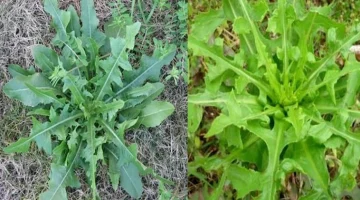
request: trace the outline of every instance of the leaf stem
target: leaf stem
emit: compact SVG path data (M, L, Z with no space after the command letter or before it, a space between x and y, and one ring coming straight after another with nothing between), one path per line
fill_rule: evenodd
M160 0L155 0L155 4L154 1L150 12L147 18L145 23L147 24L150 20L156 8L159 1Z
M138 0L138 5L142 18L145 23L146 21L146 17L145 17L143 9L142 10L141 0Z
M134 0L132 1L131 10L131 18L133 22L133 17L135 6L136 0Z

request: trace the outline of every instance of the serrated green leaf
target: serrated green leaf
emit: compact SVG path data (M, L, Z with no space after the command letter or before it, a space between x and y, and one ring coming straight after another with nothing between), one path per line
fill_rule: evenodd
M117 148L118 148L118 150L122 152L121 155L121 160L119 159L122 164L121 165L131 161L136 161L137 159L130 150L129 150L121 139L120 137L110 125L103 120L100 120L100 122L104 127L109 134ZM112 153L114 156L119 154L113 153ZM112 152L117 152L116 150Z
M52 144L51 137L49 132L46 132L34 138L34 139L36 143L39 148L44 150L48 155L51 155L52 151ZM35 118L32 119L33 127L31 131L30 136L30 137L40 131L41 131L47 127L47 124L42 124Z
M58 121L49 123L41 130L34 130L34 132L32 132L31 136L27 138L20 138L17 142L13 143L5 148L4 147L4 151L5 153L22 152L27 152L31 141L37 137L43 134L65 125L66 124L73 121L82 116L82 113L75 113L64 117Z
M94 4L93 0L81 0L81 18L82 24L81 31L83 35L84 36L92 38L96 37L94 35L97 29L97 27L99 23L99 21L96 15Z
M126 47L126 42L124 39L120 38L114 39L115 38L110 38L110 40L112 56L105 60L100 61L100 66L105 72L105 76L104 76L96 83L101 87L98 91L97 100L100 100L107 94L112 96L113 93L110 86L112 82L118 86L122 86L122 82L121 77L122 76L121 72L119 68L119 64L122 68L124 68L130 71L131 67L127 60L124 59L124 54Z
M70 66L74 64L86 66L88 65L86 58L85 50L84 50L81 39L75 36L75 32L72 32L68 34L67 40L66 42L62 40L60 41L64 46L63 50L62 48L63 63L65 58L66 60ZM85 68L86 74L87 72L87 68ZM61 65L60 61L58 65Z
M82 79L79 77L74 76L69 74L63 78L63 84L64 82L63 88L63 92L65 92L68 90L70 90L72 94L72 101L74 101L74 103L78 105L82 103L85 103L85 99L82 92L83 88L87 83L88 82L84 79Z
M158 81L160 73L160 69L165 65L168 65L172 61L174 57L176 52L174 51L168 54L162 59L160 60L143 56L141 60L141 64L139 69L127 72L126 70L124 73L125 82L124 80L124 86L115 93L114 97L110 97L105 101L108 102L113 98L120 95L128 89L142 85L146 80L153 81Z
M96 180L97 162L99 158L96 154L96 150L98 146L106 142L104 137L96 137L95 128L95 119L91 117L90 117L87 124L87 132L88 134L83 138L85 138L87 142L87 146L85 148L82 153L82 157L86 159L84 160L89 163L89 169L86 173L90 181L90 185L92 192L92 199L96 199L98 195L97 189L96 186Z
M82 149L82 143L80 143L77 148L74 152L69 161L67 166L62 165L54 164L51 165L51 169L49 185L49 189L40 195L40 200L67 200L66 188L67 186L78 187L80 186L80 183L76 177L73 171L74 170L73 168L80 154L80 150Z
M71 18L71 13L66 11L60 10L59 11L58 1L56 0L45 0L44 3L44 9L47 13L51 15L53 20L56 31L57 32L56 37L58 39L65 41L67 40L67 34L66 30Z
M313 183L315 188L321 189L323 193L328 194L329 180L330 180L329 175L327 169L325 158L325 150L324 146L315 143L313 139L307 139L307 140L291 145L292 152L291 159L295 160L299 164L306 174L310 176L314 181Z
M249 72L237 67L229 60L219 53L219 50L215 47L210 47L206 44L198 41L190 36L189 37L188 42L189 48L194 50L194 54L196 55L203 56L209 56L213 59L216 60L217 64L223 66L221 67L227 68L233 71L237 74L245 77L251 82L256 85L259 89L264 91L267 95L273 96L273 94L265 84L254 75Z
M243 18L241 17L239 17L235 19L233 27L234 27L234 29L235 33L240 34L245 34L250 33L251 28L250 30L249 26L250 26L247 21Z
M225 22L225 18L223 9L219 9L217 10L212 10L206 13L202 13L196 16L196 17L194 21L196 22L191 26L191 30L192 36L198 38L199 40L207 42L212 34L213 34L216 28L221 24ZM208 19L212 18L211 19L211 20Z
M61 106L64 105L64 99L59 98L56 96L59 92L54 89L56 88L47 89L43 89L43 87L35 87L30 84L32 83L25 83L25 84L29 90L30 89L33 94L36 95L36 98L41 99L42 99L42 104L46 104L53 103L57 106Z
M68 145L69 150L74 150L76 147L78 143L78 139L79 135L76 129L73 129L75 130L71 133L70 134L70 138L67 142L67 147Z
M344 192L345 191L350 191L356 187L356 173L360 159L359 154L360 149L358 145L355 145L349 144L345 150L343 155L341 158L342 165L340 167L340 172L333 182L331 184L331 193L335 195L336 197L341 198L341 196Z

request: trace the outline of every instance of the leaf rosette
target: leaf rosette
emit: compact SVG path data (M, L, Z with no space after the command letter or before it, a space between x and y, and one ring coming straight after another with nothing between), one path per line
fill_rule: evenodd
M137 144L128 145L124 140L125 131L131 128L136 128L142 125L146 127L156 127L174 111L173 105L167 102L155 100L164 89L164 85L159 81L160 71L163 66L170 64L174 57L176 51L168 51L161 55L141 56L139 68L134 69L127 55L135 48L135 39L141 27L141 22L128 22L124 27L122 36L114 37L112 33L102 32L97 28L99 24L92 0L81 0L81 18L72 6L65 10L59 10L57 0L44 0L44 10L51 16L56 35L52 41L54 49L38 44L31 49L38 70L32 67L26 70L17 65L9 65L9 71L13 78L3 88L5 94L11 98L21 101L24 105L32 107L33 125L30 135L4 148L5 153L28 152L32 141L36 142L37 146L53 158L50 176L49 189L40 195L40 199L46 200L67 199L66 187L80 187L80 182L73 172L80 167L85 170L92 193L92 199L100 199L96 187L96 172L101 162L107 166L109 177L115 191L119 185L133 198L140 198L143 192L142 183L140 175L151 174L158 177L152 170L144 166L137 158ZM41 122L34 117L41 116Z
M330 18L330 7L306 7L305 1L279 0L273 3L267 1L223 0L221 8L202 13L195 17L190 31L188 46L194 56L200 56L206 67L205 88L202 92L189 95L189 125L190 137L195 139L203 118L204 107L213 106L217 107L220 113L210 124L206 136L216 146L217 152L194 153L193 160L189 165L189 174L203 181L206 187L212 187L211 199L219 199L225 197L236 199L249 199L253 198L266 200L279 199L279 191L284 189L289 174L295 172L305 176L306 188L299 193L302 199L338 199L346 192L356 187L355 177L360 157L359 151L360 139L359 131L352 128L360 116L358 95L360 88L360 66L348 49L360 38L359 27L350 28ZM326 151L335 151L336 161L341 164L332 180L327 167L330 161L326 157ZM202 172L213 174L218 177L218 182L214 184L207 183L204 175L199 172L200 167ZM229 38L240 41L239 50L230 42ZM224 188L229 188L229 183L236 193L224 192ZM343 57L345 64L339 67L336 61ZM336 154L337 149L344 153ZM232 24L229 28L228 21Z

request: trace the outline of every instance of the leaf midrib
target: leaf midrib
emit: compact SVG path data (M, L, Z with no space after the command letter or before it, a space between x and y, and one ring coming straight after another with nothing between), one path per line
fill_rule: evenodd
M18 148L16 147L24 145L31 141L36 137L51 130L56 127L61 125L69 121L77 118L82 116L83 114L81 113L77 113L79 114L76 114L51 126L38 133L34 134L29 137L23 142L22 143L17 145L17 146L11 148Z
M17 89L9 91L9 92L14 93L23 91L27 91L27 90L31 91L31 89L27 88L23 88L21 89ZM50 87L39 87L33 86L37 89L49 90L52 91L50 90L55 91L56 91L54 88Z
M48 2L50 2L52 10L53 10L56 15L57 19L60 21L62 32L63 30L64 35L66 35L67 34L63 23L62 22L61 18L58 14L57 10L54 8L58 8L56 7L55 6L51 0Z
M109 126L104 120L100 120L100 121L105 127L116 139L120 145L122 147L119 147L125 149L125 150L133 159L137 160L137 159L130 151L121 140L111 127L109 127Z
M125 167L123 166L121 167L126 174L131 183L131 184L133 188L136 192L137 193L138 193L136 185L133 181L130 175L127 171Z
M110 77L115 69L115 67L116 67L119 60L126 47L124 44L123 48L119 54L119 55L116 60L113 66L112 67L112 68L108 74L107 78L101 89L97 98L98 101L101 96L105 87L107 87L108 82L110 78Z
M321 180L320 183L323 190L325 191L327 190L326 183L325 184L323 179L322 179L320 174L318 170L317 170L318 168L315 163L313 157L310 153L308 149L308 145L303 141L304 142L300 142L301 145L304 150L304 151L306 155L306 156L310 162L311 167L313 168L315 172L315 176L316 176L318 180Z
M144 74L145 74L155 66L159 63L160 63L164 60L160 59L157 61L152 65L148 68L131 82L117 92L115 93L114 97L118 96L119 95L128 88L136 82L139 78L144 76ZM110 101L113 97L112 97L108 99L107 98L106 102ZM166 57L171 54L174 52L172 52L167 55L166 56Z
M250 72L248 72L241 68L238 68L232 65L228 60L223 58L223 57L212 52L212 50L207 48L200 44L193 43L193 45L210 53L209 57L213 57L212 58L216 57L216 59L221 61L221 63L225 64L228 69L233 70L236 74L241 75L247 78L247 79L258 87L271 97L273 97L273 95L271 91L269 90L268 86L264 84L251 75ZM190 40L195 38L189 37L189 41ZM197 41L196 38L195 41Z

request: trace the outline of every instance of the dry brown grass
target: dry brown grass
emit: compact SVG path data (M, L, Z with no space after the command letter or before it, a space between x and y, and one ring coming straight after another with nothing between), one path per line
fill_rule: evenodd
M180 199L185 199L187 195L187 155L186 142L187 128L186 85L182 83L176 86L169 82L164 93L160 98L172 102L176 108L175 113L158 127L148 130L138 130L129 132L126 136L129 142L136 142L139 146L139 158L146 165L153 168L158 174L173 181L175 185L167 188L174 190L174 195ZM11 78L7 71L8 64L18 64L24 67L28 67L34 63L31 54L31 45L40 44L48 45L54 34L49 31L50 25L50 17L43 11L42 0L3 0L0 5L0 90L2 91L2 86ZM41 192L46 190L50 163L51 159L40 151L33 145L29 153L12 155L5 154L0 150L0 197L5 200L36 199ZM28 135L31 124L30 118L26 114L26 109L19 103L8 98L1 92L0 97L0 148L2 148L22 136ZM97 177L97 186L102 199L131 199L120 189L113 191L107 176L105 167L100 167ZM157 180L147 175L143 178L144 186L144 191L142 199L157 199ZM85 183L85 177L82 171L76 172L82 179L83 187L77 190L69 189L69 199L88 199L90 192ZM102 25L111 14L106 0L95 0L98 17ZM79 0L63 0L59 2L63 8L70 4L79 9ZM164 13L154 14L154 20L159 20ZM161 37L162 32L158 32L157 36ZM161 24L157 24L161 31Z

